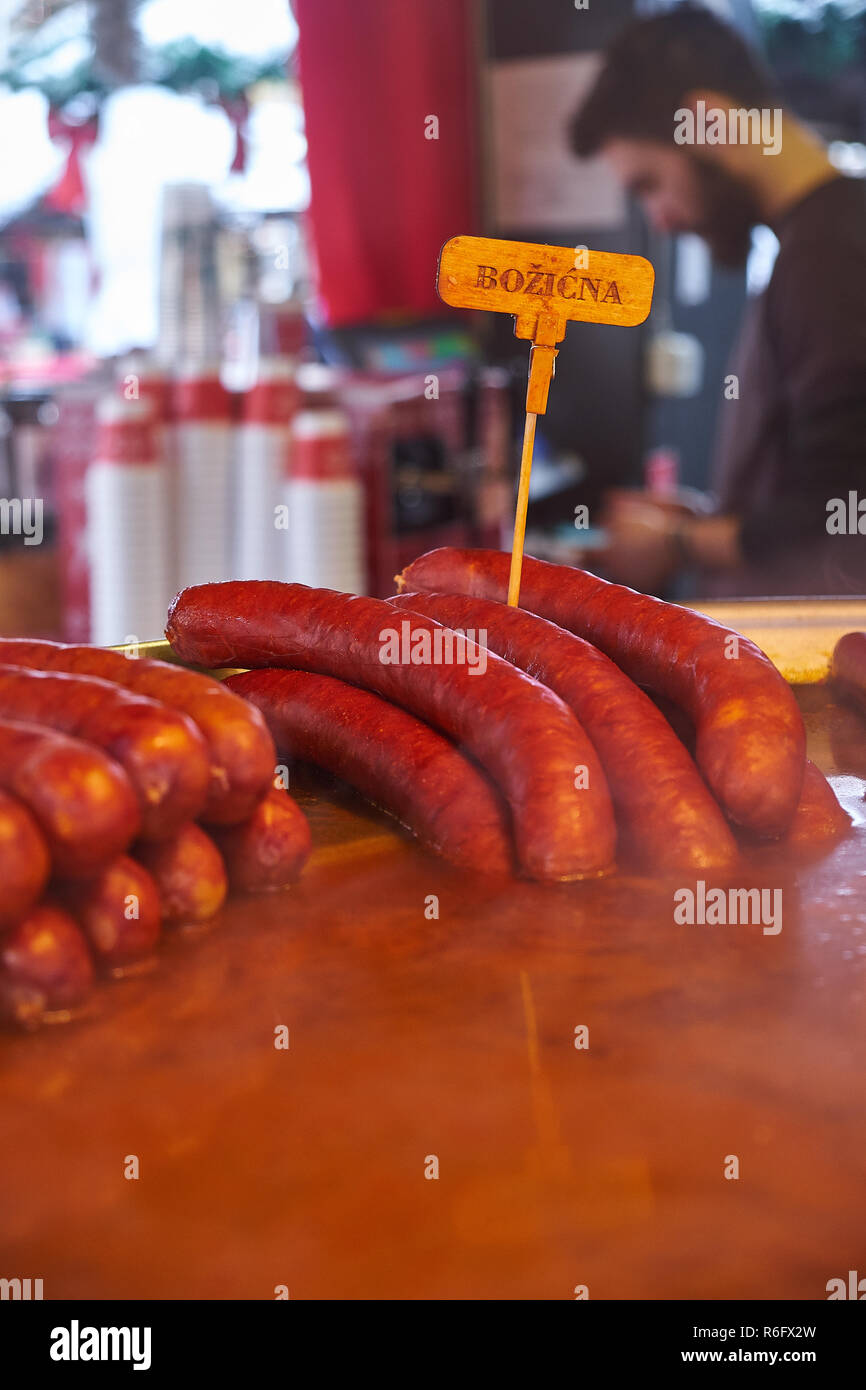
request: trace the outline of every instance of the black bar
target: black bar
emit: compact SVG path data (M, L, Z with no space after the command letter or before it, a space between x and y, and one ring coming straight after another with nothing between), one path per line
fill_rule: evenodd
M0 1307L0 1332L6 1365L47 1374L52 1382L61 1383L70 1376L135 1375L134 1364L159 1381L167 1373L194 1372L200 1385L204 1376L245 1376L252 1387L266 1367L292 1381L314 1382L330 1371L342 1351L355 1373L378 1378L378 1370L403 1364L402 1382L429 1381L439 1359L450 1382L461 1363L460 1347L470 1354L461 1362L467 1375L481 1355L486 1387L500 1365L510 1380L516 1378L515 1355L533 1365L539 1383L549 1382L560 1360L583 1380L591 1368L615 1378L632 1371L646 1377L680 1368L700 1370L712 1364L732 1372L758 1364L774 1369L797 1365L826 1376L858 1364L866 1330L866 1312L845 1301L616 1302L580 1301L560 1310L532 1302L436 1302L418 1317L418 1303L316 1302L293 1298L271 1302L142 1302L4 1301ZM71 1355L77 1350L78 1360L53 1359L51 1349ZM117 1343L100 1331L118 1328ZM94 1348L109 1359L88 1359ZM111 1359L115 1347L127 1360Z

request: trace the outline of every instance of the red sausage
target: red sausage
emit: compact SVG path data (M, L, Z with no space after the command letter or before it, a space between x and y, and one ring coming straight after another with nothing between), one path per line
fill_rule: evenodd
M513 816L519 860L529 876L545 879L567 879L599 874L611 868L615 845L615 827L608 789L594 749L572 714L557 696L496 656L475 647L429 619L414 615L396 621L393 606L381 600L269 581L229 582L188 588L176 597L169 611L167 634L179 657L215 666L283 666L331 675L371 689L445 731L480 761L504 792Z
M779 837L789 828L800 796L805 766L805 729L793 692L769 660L753 643L705 617L575 569L526 558L522 571L521 606L578 634L602 650L636 682L669 697L684 709L697 727L696 761L720 803L732 821L764 837ZM399 582L412 591L458 592L501 601L506 597L510 558L505 552L443 548L419 557L403 572Z
M89 877L126 848L140 829L140 813L133 789L123 769L99 749L37 725L1 720L0 725L0 787L20 799L31 812L47 842L55 872L60 876L76 878Z
M49 727L102 749L124 768L140 802L143 836L154 839L166 836L202 811L208 790L209 763L206 745L196 726L185 716L150 699L132 693L99 678L0 666L0 719L22 719Z
M111 862L93 879L71 885L61 885L57 890L62 904L83 930L96 958L108 967L124 966L152 954L160 938L161 905L157 885L145 868L127 856L120 856Z
M839 803L829 782L811 760L807 760L801 797L785 843L804 848L826 846L842 837L850 828L851 819Z
M46 884L50 870L50 858L46 842L32 815L25 806L4 792L0 792L0 928L24 916L37 900Z
M859 707L862 712L866 713L866 632L852 632L841 636L834 649L831 666L831 678L839 694Z
M44 903L32 910L29 915L0 938L0 966L7 998L16 988L41 992L48 1009L64 1009L80 1003L90 990L94 975L92 962L86 942L79 928L68 914L54 904Z
M227 684L262 711L279 749L291 757L309 761L344 779L435 851L456 864L490 873L507 874L515 867L506 805L488 777L446 738L410 714L373 693L326 676L283 670L260 670L229 677Z
M647 868L726 867L737 861L737 847L730 829L689 754L656 706L614 663L586 641L545 620L497 602L458 595L415 593L391 600L393 606L419 612L454 629L484 630L489 648L554 691L571 708L593 742L604 769L622 829Z
M247 819L272 782L276 758L273 743L259 714L213 679L167 662L125 657L119 653L89 646L73 646L38 640L0 639L0 662L11 665L99 677L160 702L188 716L197 725L207 745L210 761L210 785L202 819L215 824L231 824Z
M135 849L135 856L152 876L158 889L163 920L168 924L204 922L214 916L224 903L228 889L226 870L218 849L208 835L195 824L190 823L169 840L138 844Z
M305 815L286 791L274 788L264 798L248 820L237 826L212 830L212 835L225 863L230 887L234 892L251 893L283 889L293 883L299 876L311 850L310 828Z

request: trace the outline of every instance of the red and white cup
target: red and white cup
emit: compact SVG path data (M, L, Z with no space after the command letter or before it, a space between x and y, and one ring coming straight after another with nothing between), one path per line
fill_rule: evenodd
M173 379L171 397L173 499L176 542L175 579L178 588L232 578L232 477L233 431L231 397L221 382L217 368L195 366L179 371Z
M292 420L296 411L298 395L293 358L272 357L260 359L257 382L243 395L235 442L235 509L234 571L237 578L279 580L285 577L284 537L288 519L280 514L283 484L288 470Z
M289 520L286 535L286 579L316 587L327 587L354 593L365 592L364 515L364 495L353 457L348 419L339 407L301 410L293 421L289 472L284 491Z
M171 595L170 531L170 505L168 469L156 446L152 405L146 399L126 400L114 393L97 405L97 451L85 477L87 545L90 569L91 641L104 645L150 640L161 636Z

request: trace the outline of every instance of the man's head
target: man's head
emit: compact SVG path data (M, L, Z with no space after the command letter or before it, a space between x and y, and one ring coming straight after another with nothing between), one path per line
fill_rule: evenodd
M652 224L663 232L696 232L705 238L721 265L742 265L749 250L751 227L761 220L759 191L763 150L758 143L711 143L680 143L685 135L683 111L694 113L694 131L709 112L729 112L734 110L771 111L780 106L773 82L758 58L735 31L701 6L687 2L658 16L631 21L607 52L604 66L572 125L572 148L583 158L602 152L627 188L639 197Z

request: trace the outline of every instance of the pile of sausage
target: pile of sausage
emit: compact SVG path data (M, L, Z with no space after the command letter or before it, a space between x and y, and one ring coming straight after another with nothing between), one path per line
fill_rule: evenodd
M264 581L203 585L181 592L170 609L167 636L179 658L194 665L252 668L226 682L262 712L280 750L336 772L451 861L498 874L513 869L537 880L575 880L609 872L617 859L655 872L733 869L741 840L784 840L800 848L832 844L851 824L821 772L807 760L804 725L791 689L756 645L707 618L571 568L525 559L519 610L505 606L510 558L505 552L447 549L423 554L398 577L399 595L387 601ZM401 632L400 659L384 658L386 633ZM485 661L468 638L474 633L483 641ZM450 651L453 659L433 661L428 653Z
M27 1026L80 1004L99 970L118 973L153 953L164 924L203 922L217 913L229 890L255 891L286 886L298 876L310 849L309 826L293 799L275 786L276 749L263 719L253 707L213 679L165 662L136 659L96 648L0 638L0 1018Z

